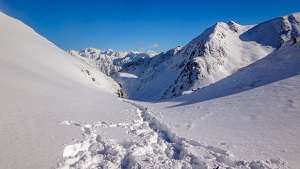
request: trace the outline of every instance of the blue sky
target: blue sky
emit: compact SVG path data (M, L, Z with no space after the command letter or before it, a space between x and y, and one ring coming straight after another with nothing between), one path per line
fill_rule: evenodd
M89 47L93 47L105 49L126 50L155 50L160 51L186 44L190 40L198 35L206 28L218 21L224 21L233 20L242 24L251 24L260 22L274 17L288 14L293 12L300 11L300 0L215 0L211 1L191 0L175 0L171 1L167 0L0 0L0 10L8 14L21 20L32 27L38 32L59 46L64 49L79 49Z

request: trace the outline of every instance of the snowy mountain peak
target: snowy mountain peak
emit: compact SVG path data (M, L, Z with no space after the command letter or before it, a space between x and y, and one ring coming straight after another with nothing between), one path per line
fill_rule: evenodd
M300 24L300 14L296 13L288 16L280 17L262 23L257 25L241 25L233 21L225 22L219 22L207 29L201 34L186 45L182 47L177 47L168 51L156 55L147 53L134 52L130 52L119 54L115 52L106 53L102 52L94 52L90 48L79 54L84 57L93 58L101 71L108 75L113 75L116 81L121 84L124 90L130 98L145 100L149 100L174 97L200 89L225 78L236 72L240 69L261 59L268 55L287 41L291 41L294 38L299 36Z
M260 44L266 46L270 46L275 48L279 48L283 43L295 37L299 36L300 32L300 13L297 13L286 16L276 18L262 23L257 25L251 29L241 36L241 39L245 41L255 41Z
M68 53L74 56L78 56L84 58L86 62L95 66L99 68L105 74L110 76L115 73L118 72L123 69L123 68L133 64L137 64L144 61L148 59L154 55L156 55L157 54L153 52L147 53L148 52L128 51L130 52L115 51L111 49L107 50L103 50L94 48L87 48L79 51L71 50Z
M231 30L238 33L240 30L242 26L239 24L233 21L229 21L228 23L227 21L227 24Z
M276 18L255 26L243 26L231 21L227 23L219 22L207 30L184 47L180 54L184 58L182 63L179 65L184 65L178 77L175 81L164 94L162 98L166 98L180 95L186 90L196 90L216 82L228 76L242 68L270 54L273 50L278 48L287 41L299 36L299 13L287 16Z

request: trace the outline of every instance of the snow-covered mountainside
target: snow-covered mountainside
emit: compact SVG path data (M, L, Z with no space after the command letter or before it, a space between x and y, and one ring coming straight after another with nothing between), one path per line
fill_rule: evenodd
M73 120L87 123L99 119L118 123L121 122L129 122L136 117L135 108L118 100L113 94L118 86L115 82L102 73L79 60L69 55L16 19L11 18L0 12L0 78L1 76L0 86L0 169L32 169L51 168L55 167L58 161L62 156L62 152L65 144L72 143L72 139L79 137L81 133L73 128L66 127L60 123L66 120ZM125 141L129 139L124 130L118 129L107 132L102 133L107 136L116 135L115 140Z
M299 14L279 18L254 26L242 26L233 22L217 24L183 47L178 47L154 56L148 53L103 51L91 48L81 51L70 51L71 56L24 24L0 12L0 74L1 78L0 87L0 168L18 169L22 168L29 169L51 168L66 169L93 169L99 168L122 169L150 168L175 169L285 169L297 169L300 164L300 131L300 69ZM184 91L199 89L186 95L156 103L135 101L118 98L115 94L122 96L121 87L130 97L142 100L166 98L189 93ZM268 39L261 38L265 34Z
M196 90L216 82L234 73L240 69L266 56L279 48L283 43L299 36L300 17L300 13L296 13L291 15L277 18L271 20L254 26L243 26L231 21L227 23L220 22L209 28L196 38L182 48L178 47L169 51L150 58L149 57L141 58L137 64L135 59L132 64L127 64L126 67L121 66L113 72L120 72L112 77L119 82L129 98L141 100L155 100L163 98L169 98L192 92ZM115 65L119 66L118 61L110 61ZM80 55L86 57L85 53Z
M203 88L191 94L156 103L142 102L129 103L137 107L138 118L130 123L110 124L99 122L84 126L78 123L66 122L66 124L83 128L84 141L65 147L64 161L59 167L64 168L86 168L93 166L116 168L116 164L122 168L175 168L224 169L279 169L298 168L300 159L300 145L298 141L300 137L300 89L300 43L292 39L285 42L276 50L262 59L253 63L229 76L213 84ZM132 142L128 145L112 143L104 139L94 130L98 128L116 127L125 128L129 134L138 138L136 142Z
M299 168L300 156L300 144L299 144L300 132L300 41L296 43L292 40L286 42L279 48L275 51L262 59L244 68L222 80L201 89L189 95L182 96L162 102L154 103L140 103L149 108L159 120L179 136L219 146L231 152L242 159L264 159L268 157L286 160L291 168Z

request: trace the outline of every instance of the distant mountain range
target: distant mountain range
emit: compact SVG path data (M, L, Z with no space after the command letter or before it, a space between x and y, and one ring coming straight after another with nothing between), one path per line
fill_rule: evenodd
M244 26L232 21L226 23L219 22L207 29L200 35L183 47L177 47L168 51L156 55L152 53L128 52L115 52L111 50L106 51L90 48L79 51L69 51L70 54L85 58L87 62L94 65L104 73L117 81L129 98L140 100L155 100L174 97L190 93L219 81L229 76L243 68L275 52L288 42L295 43L299 40L300 30L300 13L295 13L288 16L279 17L256 25L248 25Z

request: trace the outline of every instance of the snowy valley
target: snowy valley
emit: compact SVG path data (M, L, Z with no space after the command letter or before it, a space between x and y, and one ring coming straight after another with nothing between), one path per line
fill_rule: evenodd
M242 26L230 20L228 23L221 22L217 23L203 32L202 34L190 42L185 46L172 49L154 56L147 53L127 53L108 51L99 52L100 50L91 48L80 51L81 52L71 51L70 53L81 57L93 62L99 70L110 76L118 82L130 99L139 100L150 101L180 96L186 93L190 93L197 90L214 83L236 72L240 69L265 57L278 49L287 42L299 36L299 13L293 15L276 18L257 25Z
M198 169L298 169L300 162L300 12L280 17L255 25L241 25L233 21L217 23L184 46L174 48L162 53L148 52L122 52L89 48L78 51L72 50L65 52L21 22L0 12L0 74L2 78L0 85L0 168L18 169L23 168L36 169L40 168L79 169L112 168L133 169L137 168Z

